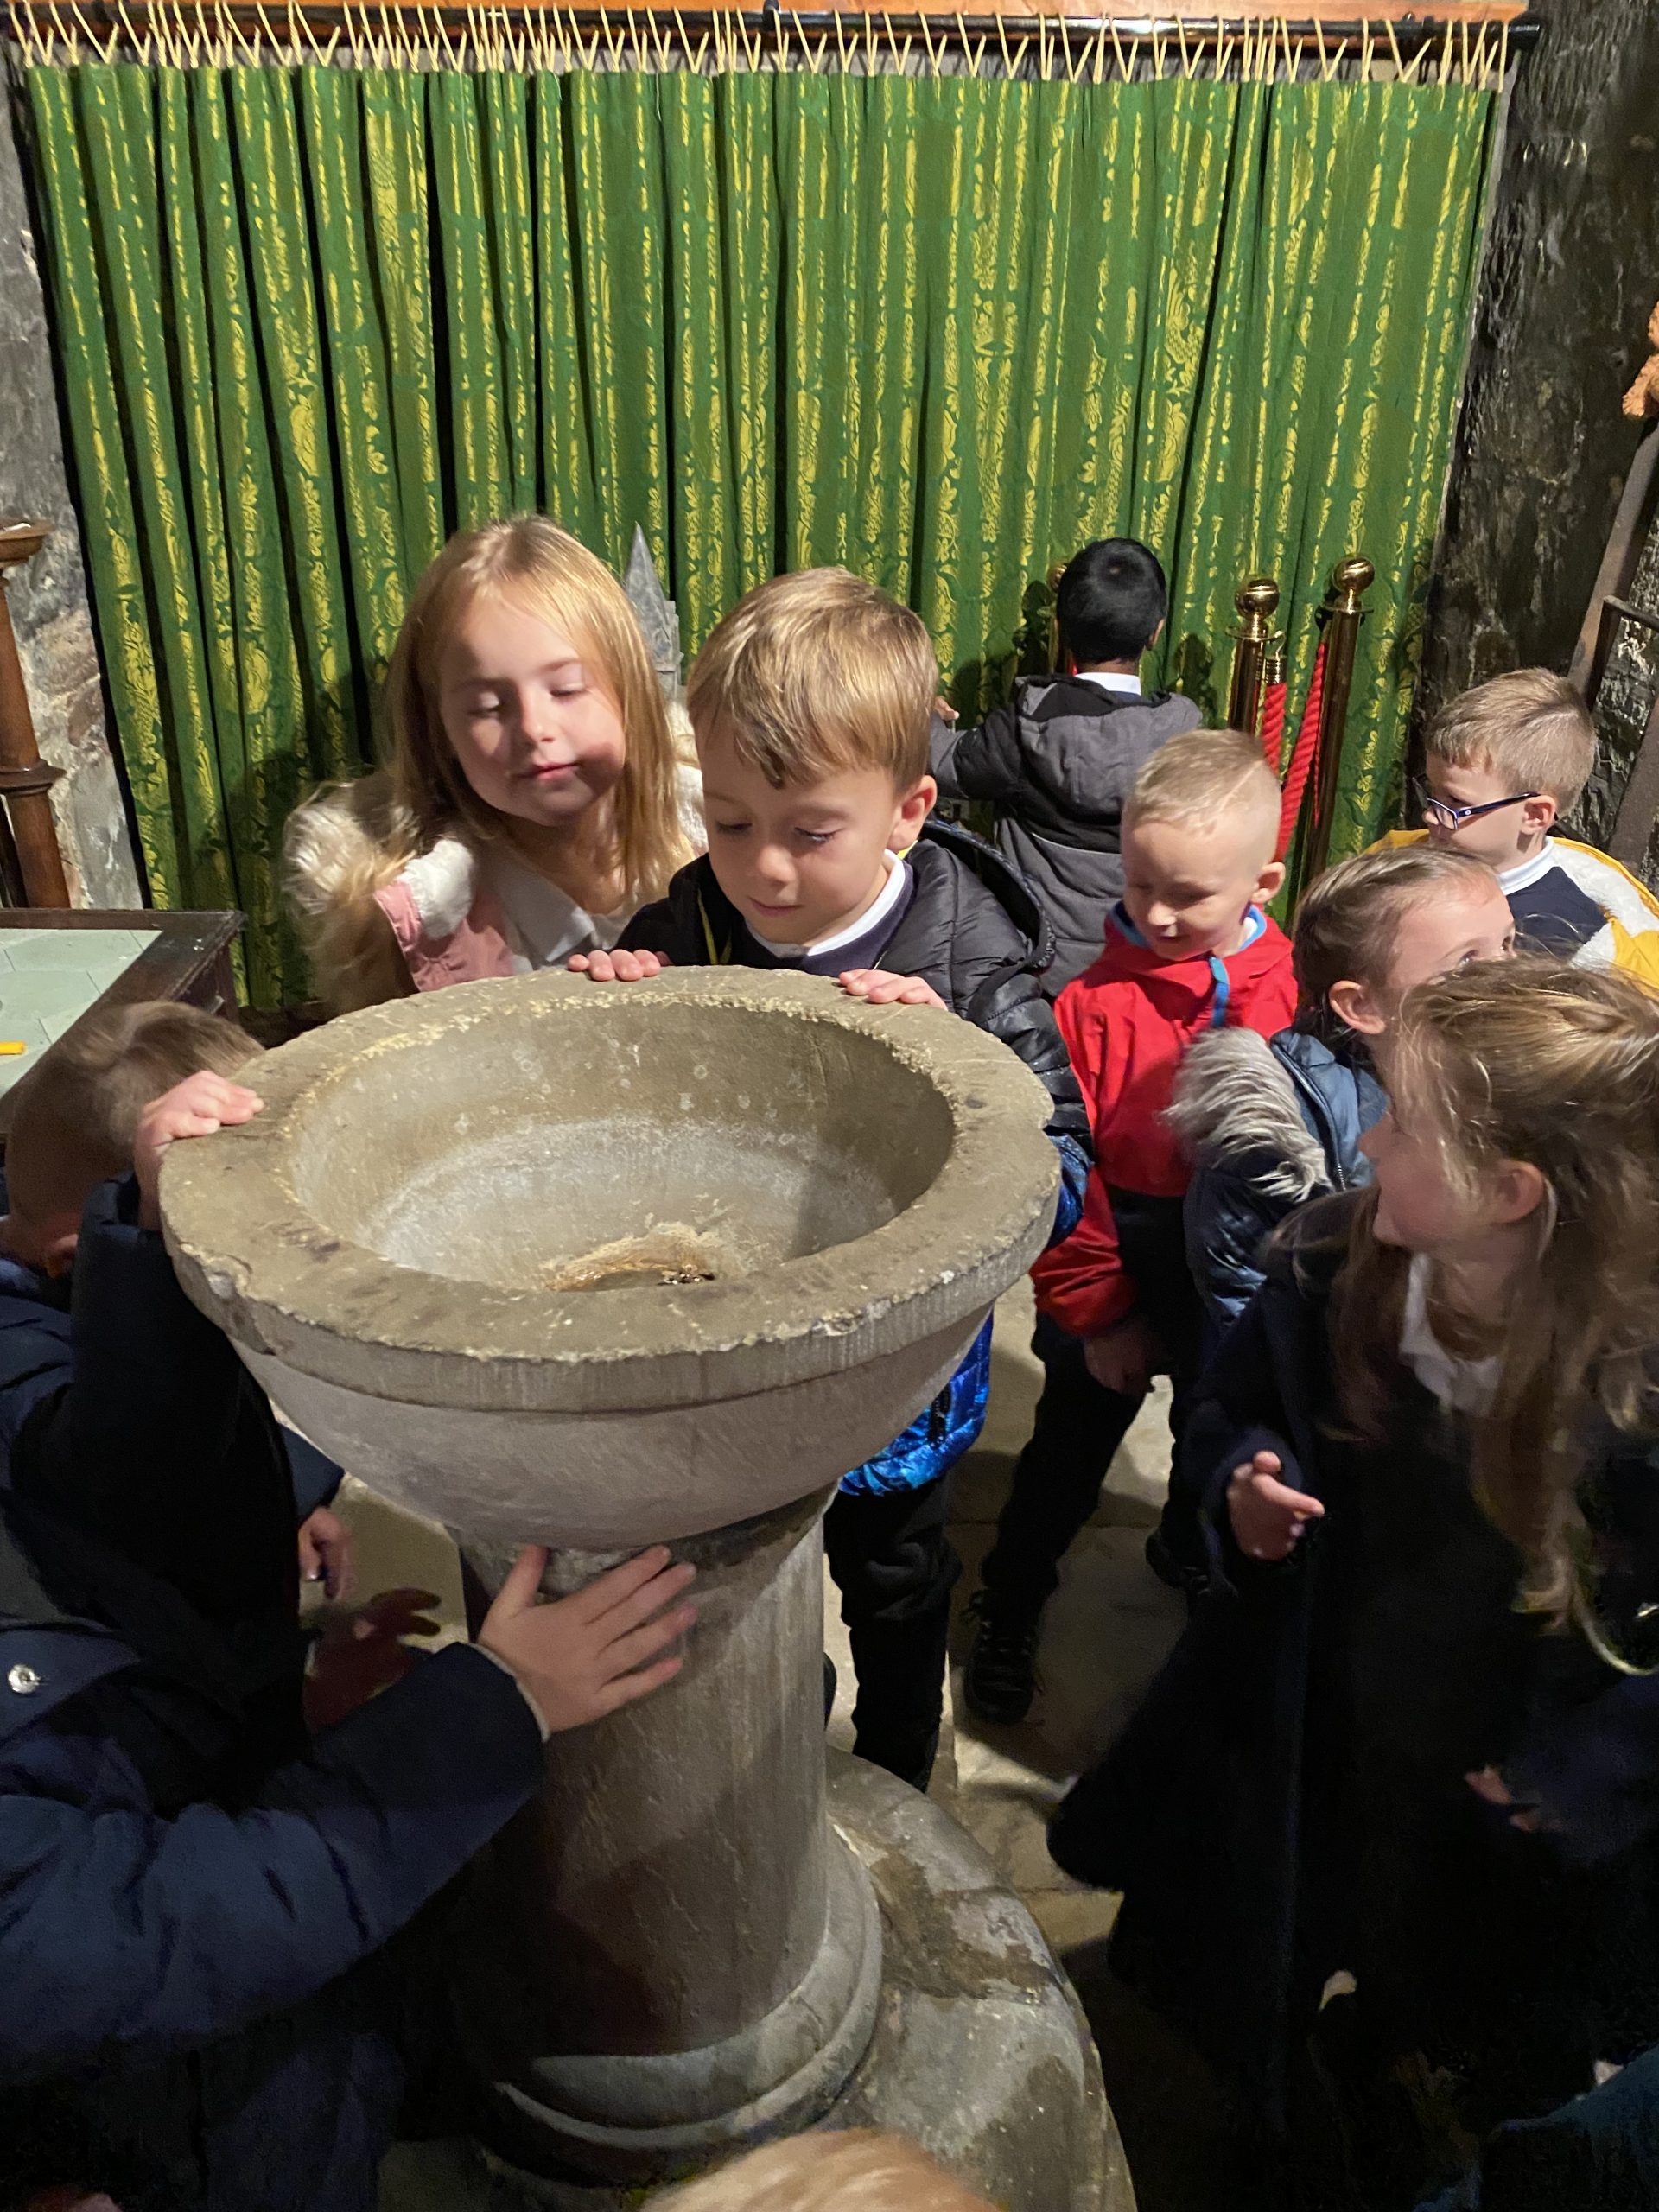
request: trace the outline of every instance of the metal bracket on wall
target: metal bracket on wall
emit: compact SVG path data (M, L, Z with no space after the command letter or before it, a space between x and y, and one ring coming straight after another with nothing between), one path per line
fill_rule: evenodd
M1620 626L1633 626L1659 638L1659 611L1636 604L1628 597L1659 516L1659 429L1656 425L1644 435L1633 458L1568 673L1594 714ZM1659 693L1656 691L1605 845L1611 856L1635 873L1641 874L1649 854L1656 814L1659 814Z
M1605 668L1613 625L1607 610L1624 599L1634 575L1659 503L1659 424L1649 429L1637 448L1604 554L1586 616L1567 673L1592 709Z

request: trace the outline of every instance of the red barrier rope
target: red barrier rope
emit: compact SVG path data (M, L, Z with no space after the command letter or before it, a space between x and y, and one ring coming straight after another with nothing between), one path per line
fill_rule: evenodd
M1297 827L1306 787L1316 765L1325 658L1325 640L1321 638L1296 741L1283 785L1280 832L1275 857L1282 860L1287 852Z
M1281 680L1267 683L1262 700L1261 734L1267 764L1276 778L1280 771L1287 706L1287 684Z

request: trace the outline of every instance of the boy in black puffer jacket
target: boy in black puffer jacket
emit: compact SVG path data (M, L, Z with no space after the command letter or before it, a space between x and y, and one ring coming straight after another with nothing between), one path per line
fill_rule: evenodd
M1028 885L995 852L965 833L927 822L936 788L926 771L927 728L938 671L920 620L845 571L819 570L776 579L749 594L720 625L696 659L687 693L702 772L709 852L676 875L667 897L636 914L614 952L577 956L570 965L601 980L640 981L667 963L778 967L819 976L869 1002L943 1006L1001 1039L1044 1081L1053 1103L1047 1129L1061 1156L1063 1179L1056 1236L1076 1222L1089 1167L1087 1122L1076 1080L1039 980L1050 949L1041 912ZM857 1753L925 1789L940 1729L950 1591L959 1569L946 1537L946 1472L979 1434L988 1384L989 1324L944 1391L885 1452L846 1476L825 1521L825 1545L849 1629L860 1692L854 1715Z
M1166 739L1199 726L1202 717L1192 701L1169 692L1142 693L1138 665L1162 632L1168 607L1163 569L1149 549L1131 538L1093 542L1073 556L1058 582L1058 627L1071 671L1019 681L1011 701L966 731L934 723L930 764L943 797L993 803L996 847L1035 885L1056 938L1056 953L1044 982L1052 997L1100 955L1107 914L1123 893L1120 833L1122 808L1141 766Z
M1371 1174L1359 1141L1387 1109L1387 1096L1370 1052L1412 986L1476 960L1505 957L1514 949L1515 924L1495 875L1481 863L1427 844L1376 850L1339 863L1312 886L1298 911L1292 947L1300 1004L1295 1024L1267 1040L1248 1028L1219 1029L1192 1047L1178 1075L1169 1119L1197 1163L1184 1205L1187 1259L1215 1340L1243 1312L1262 1281L1262 1250L1275 1227L1308 1198L1368 1184Z

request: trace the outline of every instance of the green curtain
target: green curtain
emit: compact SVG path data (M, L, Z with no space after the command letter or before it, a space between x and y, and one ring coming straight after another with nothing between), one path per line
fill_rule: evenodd
M115 714L157 903L246 907L248 981L256 1004L303 994L303 965L282 917L275 861L286 810L319 778L352 773L372 755L373 692L410 583L452 526L542 506L617 564L642 524L695 645L743 588L779 569L842 562L912 601L926 619L962 709L976 714L1043 645L1045 572L1087 537L1128 531L1154 545L1173 575L1164 670L1215 716L1225 698L1235 585L1258 566L1281 578L1296 679L1306 681L1315 610L1332 563L1361 550L1378 569L1358 655L1336 851L1366 842L1388 808L1461 366L1492 125L1492 96L1459 85L1036 81L842 73L512 73L36 65L28 79L84 531Z

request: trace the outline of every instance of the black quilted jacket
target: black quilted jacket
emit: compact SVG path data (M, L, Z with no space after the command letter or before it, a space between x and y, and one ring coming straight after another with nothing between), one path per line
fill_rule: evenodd
M1039 979L1052 956L1052 940L1039 902L1026 878L995 850L965 830L930 819L906 858L913 874L914 893L880 959L884 970L925 979L953 1011L1007 1045L1044 1083L1052 1103L1047 1134L1071 1141L1086 1160L1090 1140L1080 1093ZM620 941L626 949L654 950L677 965L766 964L703 855L677 873L664 899L645 906L632 918Z

